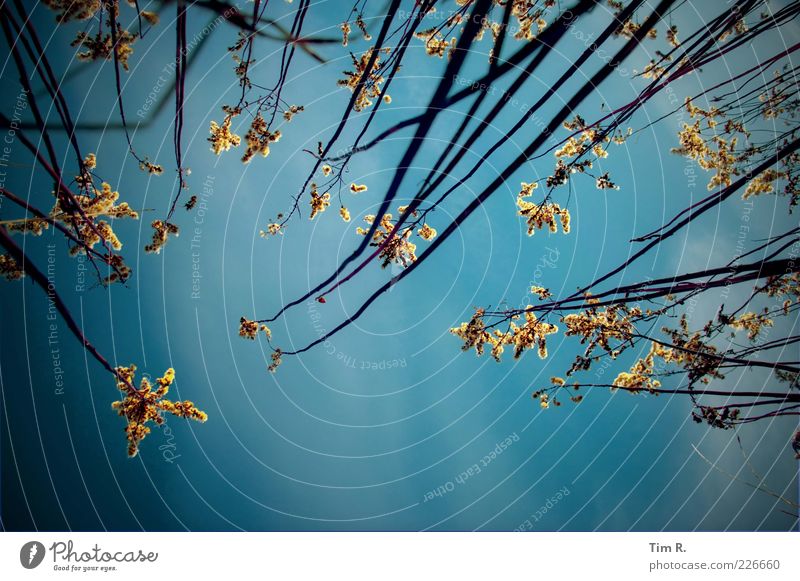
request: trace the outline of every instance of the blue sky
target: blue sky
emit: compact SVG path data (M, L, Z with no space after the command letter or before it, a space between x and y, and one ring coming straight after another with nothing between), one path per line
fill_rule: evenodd
M257 234L289 201L313 164L304 150L329 137L351 94L335 85L351 58L339 44L319 49L330 61L323 65L297 54L283 94L289 102L305 105L267 157L243 167L235 150L216 158L207 145L208 125L239 95L226 47L234 43L234 30L221 25L203 46L188 74L185 142L190 186L205 204L202 213L180 214L181 235L156 256L140 252L150 237L149 221L164 214L174 191L170 105L151 123L132 132L136 149L166 166L164 176L149 178L120 153L126 148L119 130L81 134L84 151L97 151L99 171L143 217L139 221L114 225L136 274L127 287L75 291L83 268L49 232L26 247L34 258L47 261L45 242L57 244L56 283L92 339L117 364L133 363L154 377L175 366L178 396L193 400L210 415L204 426L171 418L145 440L138 458L126 459L122 420L111 413L114 382L59 324L59 345L66 389L55 395L45 296L29 282L2 284L3 512L10 528L266 530L511 530L531 524L532 530L720 530L787 529L793 525L774 500L708 467L691 446L733 473L745 467L733 434L692 423L687 400L596 391L579 405L541 411L529 393L566 369L579 348L577 340L553 335L546 362L532 354L500 363L463 352L447 329L468 318L476 306L520 303L533 280L561 295L621 262L634 247L627 240L651 229L705 192L706 175L695 168L696 187L686 161L669 153L679 125L669 119L612 150L605 166L621 190L601 193L588 177L555 198L573 213L573 233L528 237L514 207L519 182L547 176L555 160L549 156L522 169L423 266L380 299L358 323L332 338L329 345L286 360L276 374L267 374L267 349L237 337L239 316L266 316L325 276L359 241L354 227L380 204L411 133L406 131L353 159L347 180L370 186L364 194L342 193L354 220L345 225L336 213L337 202L311 223L306 210L281 236L264 240ZM628 281L719 265L736 242L744 204L735 198L625 273ZM271 327L276 346L297 348L338 322L393 273L375 264L324 304L300 305ZM797 501L796 462L786 447L793 424L782 421L740 429L741 442L771 486ZM379 112L372 133L424 108L445 64L427 55L417 40L391 90L393 102ZM135 51L123 91L132 125L174 52L168 16ZM462 175L584 47L575 33L558 46L473 151L464 152L456 174ZM95 64L63 86L75 116L86 122L116 122L112 66ZM522 130L431 215L431 225L440 229L538 133L533 123ZM410 198L469 105L467 101L441 114L402 185L398 203ZM629 101L643 85L631 75L650 58L640 54L609 78L578 112L589 121L601 114L601 106ZM792 223L784 200L757 199L747 244ZM31 171L30 159L16 143L9 189L42 201L49 184ZM308 15L307 33L336 37L343 12L339 2L314 2ZM279 65L280 43L259 40L253 76L272 84ZM47 49L58 71L80 67L65 48L70 35L59 30ZM686 79L674 87L680 97L729 74L726 70L706 70L702 79ZM485 71L488 40L478 45L463 74L474 79ZM662 94L638 114L636 127L666 112L671 102ZM585 79L577 77L540 114L547 120ZM754 45L731 61L732 67L774 52L775 47ZM721 299L711 295L694 307L697 322L712 317ZM608 21L603 7L575 25L596 31ZM674 21L687 30L701 18L690 6ZM207 13L190 16L190 38L208 22ZM36 22L48 28L51 15L37 7ZM361 114L340 142L354 135L367 114ZM13 85L16 76L6 61L2 77ZM766 378L752 374L732 381L764 383ZM585 75L590 76L603 61L590 58ZM291 7L273 3L286 22ZM799 35L795 26L786 32L788 45ZM368 44L358 39L350 48L363 51ZM425 501L440 486L446 493ZM603 372L614 375L626 361Z

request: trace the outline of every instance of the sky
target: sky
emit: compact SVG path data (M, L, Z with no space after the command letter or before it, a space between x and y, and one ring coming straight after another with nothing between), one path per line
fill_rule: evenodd
M531 353L499 363L464 352L448 329L468 319L477 306L525 305L530 284L546 286L556 295L567 293L621 262L636 248L630 242L704 194L708 175L668 150L676 145L680 119L669 118L612 150L604 165L621 190L600 192L588 177L555 198L573 214L572 233L526 235L525 222L514 213L519 182L545 177L555 164L552 154L529 163L483 205L431 259L378 300L357 323L300 357L287 357L276 374L267 373L268 345L238 338L239 317L266 317L326 276L360 240L354 229L379 206L413 131L406 130L352 160L346 180L369 185L361 195L341 194L354 219L347 225L337 216L338 201L311 223L305 207L280 236L264 239L257 233L287 207L314 162L303 150L329 138L351 95L335 83L350 66L348 50L335 43L318 49L326 64L297 53L284 88L285 99L306 109L285 126L269 157L242 166L237 150L215 157L206 140L209 125L239 95L227 47L235 43L235 31L224 23L203 35L212 16L196 7L190 10L188 39L203 39L190 53L184 135L190 189L200 200L194 213L179 212L180 233L159 255L144 254L152 219L164 216L176 188L172 150L172 99L150 119L151 98L168 90L174 46L170 12L136 47L122 90L135 149L165 166L164 176L148 177L128 155L118 121L111 63L79 64L68 44L75 27L54 31L52 14L39 5L32 12L56 71L70 71L62 87L75 118L102 128L79 134L83 150L97 152L98 171L143 218L114 224L134 276L126 286L97 287L85 262L69 256L60 237L25 238L25 249L39 265L52 264L56 286L92 340L115 365L133 364L153 378L174 366L177 397L192 400L210 416L204 425L171 417L146 438L136 459L125 457L124 422L109 408L117 394L113 378L85 353L61 320L50 320L46 295L29 281L0 284L3 329L0 338L2 525L9 530L788 530L796 524L776 499L735 479L757 481L750 467L774 490L797 502L797 465L787 443L797 423L782 420L725 432L692 422L687 399L595 391L578 404L542 410L530 393L567 369L580 348L576 339L551 335L547 361ZM745 245L797 223L783 199L761 198L751 207L735 197L625 272L628 282L715 266L730 258L748 214ZM464 152L446 187L468 170L563 70L610 17L603 6L578 22L472 150ZM271 326L275 344L286 350L302 346L352 313L372 291L399 271L375 263L324 303L301 304ZM444 69L444 61L425 55L422 41L415 41L368 136L424 109ZM439 231L539 133L533 121L516 134L433 214L429 223ZM659 94L634 118L637 127L664 114L692 92L778 50L773 43L755 43L720 66L674 85L675 95ZM410 199L469 106L468 100L440 114L404 180L392 209ZM644 84L633 76L651 57L642 53L626 62L576 111L589 120L632 98ZM50 186L14 138L5 187L47 206ZM312 3L305 28L308 34L337 38L346 8L331 0ZM252 76L270 85L279 70L281 43L259 39ZM540 114L547 120L603 62L599 52ZM2 111L12 111L19 81L8 57L3 62ZM479 78L486 69L487 39L475 47L462 73L465 79ZM691 308L690 318L702 325L726 298L711 292ZM710 15L688 3L673 21L686 31ZM274 19L289 24L294 6L273 1ZM728 382L764 385L768 378L750 371ZM631 363L628 359L591 373L608 379ZM339 142L351 141L368 114L361 113ZM369 30L378 31L378 4L368 11ZM784 28L786 45L797 41L797 25ZM355 37L349 49L363 51L369 43ZM51 103L42 99L46 117L56 117Z

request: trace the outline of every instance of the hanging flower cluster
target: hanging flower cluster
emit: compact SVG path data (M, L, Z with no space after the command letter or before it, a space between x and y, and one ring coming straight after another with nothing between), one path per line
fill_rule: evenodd
M273 236L282 233L282 226L278 223L271 223L267 225L267 230L260 230L258 234L262 237Z
M392 213L386 213L380 220L377 227L372 235L370 245L375 247L383 246L378 256L382 263L382 268L385 268L391 264L406 267L416 260L416 244L410 241L414 233L414 224L400 230L389 239L389 235L394 227L393 217ZM419 238L427 242L432 240L436 235L436 230L424 223L417 231ZM363 220L371 226L376 220L375 215L365 215ZM369 228L357 227L356 233L365 237L369 232ZM403 214L407 207L399 205L398 210L399 214ZM416 216L417 212L412 212L412 216Z
M19 280L24 276L24 272L13 257L7 254L0 254L0 275L9 281Z
M363 15L359 12L356 16L355 23L357 27L362 33L363 40L368 41L373 40L367 29L366 24L363 19ZM340 25L340 28L342 32L342 46L348 46L349 42L349 36L352 29L348 20Z
M360 112L371 106L380 95L384 78L381 73L382 67L380 60L380 54L375 59L365 81L358 92L354 105L354 111ZM355 92L375 50L373 46L367 50L359 58L351 53L354 71L344 71L345 78L337 81L339 86L348 88L351 92ZM385 48L379 51L386 54L391 51Z
M123 399L112 403L112 408L127 420L126 432L128 443L128 455L132 457L137 455L140 443L152 431L148 425L151 421L159 426L164 423L163 413L167 413L180 417L192 419L202 422L207 421L207 415L196 407L192 401L172 401L165 398L175 378L175 369L169 368L162 377L157 379L154 386L146 377L142 379L137 390L134 385L136 366L132 365L128 367L116 367L117 387L124 395Z
M585 357L590 357L598 346L607 353L615 357L618 353L619 344L630 341L635 331L632 320L642 314L641 308L637 307L630 308L625 305L612 305L604 308L590 307L582 311L564 316L562 320L566 327L565 335L581 337L581 343L586 345ZM593 299L586 301L591 303Z
M392 213L387 213L380 219L379 224L372 235L371 246L376 246L384 245L378 257L382 262L382 269L393 263L399 266L405 267L416 260L416 245L409 240L413 233L413 228L407 228L395 234L386 244L385 242L393 230ZM368 228L357 227L357 234L366 236L370 232ZM372 215L366 215L363 220L368 224L373 224L376 218Z
M757 338L764 328L774 326L774 321L768 315L769 311L766 307L762 313L746 312L738 316L734 316L728 317L721 314L720 317L724 323L735 330L743 330L747 332L748 340L753 341Z
M246 146L246 150L242 157L242 163L249 163L257 153L266 158L270 152L270 144L278 142L281 137L281 132L278 130L271 132L266 121L259 112L253 119L249 129L245 136Z
M72 20L87 20L95 16L102 6L101 0L43 0L44 4L57 13L56 19L60 24Z
M330 204L330 193L326 192L322 194L319 193L316 184L312 183L310 190L310 202L311 212L309 218L312 221L316 215L324 211Z
M108 252L102 255L104 262L114 268L114 272L103 279L104 283L128 280L132 271L115 251L121 250L122 244L111 226L111 221L124 218L138 219L138 213L131 208L127 202L118 202L120 194L106 182L102 182L97 187L92 171L96 168L97 159L95 154L89 153L83 161L83 173L74 177L82 193L68 197L62 194L57 196L53 206L47 215L47 219L38 217L6 220L2 222L9 232L13 232L38 236L48 229L51 221L67 227L74 235L73 244L69 247L70 256L85 255L99 244L105 245Z
M78 60L85 61L110 60L114 59L114 45L111 33L103 34L99 32L92 34L82 31L77 33L76 38L72 41L71 46L80 48L77 54ZM129 70L128 60L133 52L133 44L138 35L123 29L117 29L116 59L125 71Z
M240 114L240 109L224 106L223 109L226 113L221 126L212 120L210 123L210 136L208 140L211 144L211 149L217 156L223 151L228 151L233 147L237 147L241 142L241 137L231 131L232 119Z
M251 340L255 340L259 332L263 332L268 340L270 340L272 336L271 331L267 325L253 320L250 320L245 317L240 318L239 336Z
M177 237L179 234L179 227L176 225L156 218L151 224L154 231L152 237L151 243L145 246L145 252L159 254L166 243L167 243L169 235L173 235Z
M120 16L120 2L116 0L44 0L44 4L57 13L56 20L60 24L75 20L87 20L94 19L99 22L94 34L88 30L79 31L70 45L79 48L77 59L84 61L111 60L115 57L124 70L129 70L128 60L133 52L133 44L139 38L138 34L128 31L120 26L118 20ZM158 23L158 15L153 12L139 9L139 5L129 1L128 5L136 9L138 17L152 26Z
M457 41L453 36L449 41L444 38L437 27L431 29L417 32L413 35L419 39L425 41L425 46L426 54L430 56L435 56L441 58L450 53L455 49Z
M525 350L536 348L540 358L544 359L548 356L547 345L547 336L558 332L557 326L538 319L535 313L531 312L529 304L523 316L515 315L510 322L506 331L498 329L488 330L484 321L485 309L479 308L468 322L462 322L460 326L450 329L451 333L463 340L462 350L467 351L473 347L478 356L483 355L486 345L491 346L491 354L494 359L499 362L506 346L513 346L515 359L519 359ZM524 322L520 325L516 323L522 318Z
M517 198L518 214L526 219L528 236L532 236L537 229L541 231L546 225L551 233L557 232L557 224L561 224L562 231L566 234L570 232L570 224L571 218L569 212L566 208L562 208L556 203L551 203L543 202L539 204L527 201L525 198L531 195L533 191L538 185L534 183L530 184L522 182L520 191Z
M774 154L774 145L768 139L763 143L754 142L751 132L745 127L745 120L752 120L752 113L740 113L737 118L715 106L704 109L687 97L685 107L694 123L685 123L679 133L680 146L672 149L673 153L695 160L702 169L713 173L707 184L708 190L730 186L735 177L749 175L752 165ZM795 152L780 160L776 165L765 170L749 179L743 193L743 198L748 199L755 196L777 193L788 197L790 207L796 206L800 197L799 156ZM783 94L781 89L789 80L778 76L772 89L779 96L774 99L761 95L761 104L756 107L771 124L778 117L793 125L799 102L788 103L782 107L776 106L776 100ZM740 146L740 139L747 145Z
M621 189L610 179L608 171L596 177L590 173L595 163L607 158L609 154L607 144L613 143L617 145L623 144L632 133L632 128L628 128L627 132L604 130L598 126L588 126L580 114L562 124L564 128L572 133L554 153L557 161L553 173L545 179L547 185L550 189L567 184L573 174L586 174L595 178L596 189L605 190L611 189L616 190Z

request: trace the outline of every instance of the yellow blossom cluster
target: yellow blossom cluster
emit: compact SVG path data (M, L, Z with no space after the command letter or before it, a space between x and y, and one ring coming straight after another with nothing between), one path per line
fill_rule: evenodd
M800 303L800 273L796 272L780 276L774 276L769 278L766 284L761 291L772 297L793 297L795 303ZM787 298L784 302L783 306L784 312L788 314L788 310L792 302L792 298Z
M555 203L547 203L535 204L520 197L517 199L518 215L525 218L527 223L527 232L529 236L533 235L537 229L541 229L546 225L552 233L557 232L557 224L560 222L562 229L565 234L569 233L570 229L570 222L571 218L569 212L566 208L561 208L559 204Z
M642 311L637 307L629 308L624 305L613 305L606 308L590 307L582 311L564 316L562 320L566 327L565 336L581 336L581 343L587 345L586 356L590 356L596 347L600 347L612 356L616 356L617 352L616 347L611 345L612 341L623 343L630 340L635 330L632 319L641 315ZM587 302L591 303L591 299Z
M693 383L697 380L707 385L714 378L720 379L724 377L719 371L718 349L704 341L704 331L690 332L686 315L684 314L680 320L678 329L663 328L663 330L671 339L672 347L670 351L670 357L668 361L680 364L688 374L689 381Z
M267 225L267 230L260 230L258 234L262 237L266 237L269 235L273 236L282 233L282 226L278 223L271 223Z
M85 61L110 60L114 58L114 47L111 33L103 34L99 31L95 34L82 31L77 33L76 38L72 41L71 46L80 48L77 54L78 60ZM133 52L133 42L137 39L136 35L124 29L117 28L116 58L125 71L129 70L128 60Z
M623 372L619 373L612 383L612 390L616 388L622 388L629 392L634 394L644 390L651 392L661 387L661 382L653 377L655 370L655 358L659 357L666 362L672 360L674 355L674 351L652 341L650 350L646 356L637 360L631 367L629 372Z
M84 157L81 174L76 176L75 180L81 188L82 193L70 197L58 196L47 217L51 221L60 223L73 230L78 241L69 250L72 256L83 255L100 243L107 244L110 250L117 251L122 248L122 243L116 235L109 221L98 219L103 217L112 219L121 219L125 218L138 219L138 214L126 202L118 203L119 192L111 188L110 184L103 182L97 188L91 172L97 167L97 157L93 152ZM49 225L46 219L35 217L8 221L4 222L9 231L40 235ZM103 259L115 271L105 278L106 283L127 280L132 271L118 254L111 252Z
M46 220L36 217L32 218L25 218L17 220L4 220L3 225L11 232L15 232L27 234L31 234L35 236L40 236L43 232L49 228L49 224Z
M57 21L61 23L73 20L87 20L93 17L100 9L102 4L100 0L43 0L44 4L54 11L58 12L57 17Z
M437 235L437 231L426 223L422 227L417 230L417 234L425 241L430 241L434 239Z
M220 125L213 121L210 124L210 136L208 140L211 144L211 149L217 156L223 151L228 151L232 147L236 147L240 144L241 140L240 136L232 132L231 127L233 117L239 114L236 109L230 109Z
M271 355L271 362L268 366L268 371L274 373L282 362L282 352L280 348L275 349Z
M349 40L349 35L351 31L351 25L347 22L345 22L340 25L340 29L342 30L342 46L348 46Z
M558 326L539 320L533 312L526 310L524 317L525 321L523 325L519 326L512 322L510 324L510 331L506 333L500 338L502 342L514 346L514 359L519 358L524 350L536 347L538 355L541 359L545 359L548 354L546 342L546 336L558 332ZM532 305L529 305L525 308L530 309Z
M326 192L322 194L319 193L316 184L311 183L310 200L310 204L311 210L309 218L312 221L316 215L324 211L330 204L330 193Z
M726 187L730 185L733 177L742 173L740 168L735 165L745 159L735 151L738 139L734 136L727 140L719 135L714 135L709 141L704 138L701 131L700 120L698 119L692 124L684 124L679 134L680 147L673 148L672 152L695 160L701 168L707 171L716 170L706 186L710 191L718 186ZM716 145L713 149L710 144Z
M112 403L112 407L127 421L126 431L128 443L128 455L132 457L137 454L140 443L151 431L147 424L152 422L159 426L164 423L163 412L203 422L207 421L207 415L196 407L192 401L172 401L165 398L175 378L174 369L169 368L162 377L158 378L153 386L147 378L142 378L138 390L134 386L136 366L132 365L128 367L116 367L117 387L124 395L123 399Z
M747 32L748 28L743 18L739 18L734 21L734 23L723 31L718 38L718 42L722 42L726 40L729 36L733 35L738 36L746 32Z
M286 121L291 121L295 115L296 115L300 112L304 111L304 107L296 105L291 105L289 109L284 112L283 116Z
M103 182L99 190L94 188L94 196L80 195L74 197L86 216L90 218L105 216L116 219L127 218L138 219L138 213L131 209L126 202L115 204L119 197L119 193L112 190L108 183ZM78 234L83 244L74 246L70 250L72 255L85 254L87 247L92 248L103 239L116 250L120 250L122 245L108 222L101 220L90 224L82 222L78 228ZM60 199L51 212L52 218L72 223L77 220L74 214L67 214L61 207Z
M359 112L371 106L376 98L380 96L381 88L384 78L380 73L381 67L379 54L375 59L365 81L361 87L354 104L354 111ZM337 81L338 86L347 87L353 93L358 86L359 82L367 67L375 49L373 47L364 52L359 58L351 54L354 70L352 71L344 71L345 78ZM389 49L381 49L381 52L389 53Z
M788 172L780 171L770 168L756 176L749 182L742 196L745 200L751 197L760 195L773 193L775 190L775 183L780 179L784 179L789 177Z
M702 169L714 172L707 185L708 190L730 186L734 177L747 174L749 164L759 149L752 145L738 149L739 135L750 138L750 133L741 121L730 119L716 107L705 109L695 105L688 97L684 103L690 117L697 119L691 124L685 123L679 133L680 146L672 149L673 152L695 160ZM774 184L778 179L791 179L784 192L792 196L793 201L796 201L796 189L789 172L771 169L761 173L750 181L744 193L745 198L774 191ZM782 162L788 169L795 165L790 156ZM713 131L713 135L707 138L704 134L704 130ZM721 132L719 126L724 119Z
M7 254L0 254L0 275L10 281L18 280L24 276L24 272L13 257Z
M366 41L372 40L372 37L367 30L366 25L364 21L361 12L356 17L356 24L362 34L363 39Z
M642 72L642 78L656 80L661 78L666 73L667 69L665 65L666 64L672 61L672 57L658 50L655 51L657 58L651 59Z
M534 182L531 183L521 182L521 189L518 195L519 198L523 198L528 197L532 195L534 190L538 188L538 183Z
M456 38L452 37L450 41L446 40L436 28L426 30L417 32L413 35L419 39L425 41L426 54L430 56L434 56L442 58L447 53L455 49L456 43Z
M248 74L251 65L257 61L254 59L243 59L237 54L233 54L232 58L236 65L234 68L234 74L239 80L239 86L248 88L248 89L252 87L252 82ZM232 46L228 48L231 50Z
M367 185L363 184L350 183L350 189L351 193L356 194L364 192L368 190L368 189Z
M668 42L673 48L677 48L680 46L680 42L678 39L678 28L676 25L672 25L667 29L666 34L666 38Z
M540 402L540 407L544 409L548 409L550 405L550 401L549 394L545 392L541 392L537 394L537 396Z
M546 300L552 296L551 292L546 288L539 286L535 285L530 288L531 293L536 295L542 300Z
M788 100L790 95L785 92L780 91L778 87L773 87L768 91L760 95L759 100L763 103L762 110L762 114L763 118L769 120L776 119L782 114L786 112L788 108L784 105Z
M256 321L250 320L245 317L240 318L239 336L251 340L255 340L259 332L263 332L268 340L271 339L271 331L267 325Z
M628 19L622 23L618 29L613 33L616 35L630 40L642 26L631 19ZM657 29L651 27L646 34L646 38L651 39L657 39Z
M61 223L75 231L79 243L70 247L70 254L74 256L85 253L102 241L108 244L112 250L119 250L123 247L108 221L96 219L102 217L114 219L128 218L137 219L139 215L125 202L117 204L119 192L112 189L108 183L102 182L99 188L95 187L88 172L96 166L96 158L94 154L88 154L84 160L86 172L76 178L86 193L75 195L71 200L64 197L58 197L48 215L49 220ZM36 217L3 221L9 232L27 233L37 236L49 227L48 220ZM131 271L116 254L108 258L109 264L117 268L116 272L105 281L109 282L127 279ZM75 203L80 211L74 208Z
M360 12L356 17L355 23L361 32L364 40L369 42L372 38L372 37L367 30L366 25ZM340 26L342 33L342 46L348 46L349 42L349 36L352 30L352 28L349 22L343 22Z
M462 351L467 351L472 348L476 350L476 355L480 356L484 354L485 346L487 344L491 345L493 349L497 341L494 335L486 330L486 326L483 318L486 311L479 307L468 322L463 322L457 327L451 328L450 332L464 341L464 343L461 347ZM499 361L499 357L495 358Z
M532 393L532 398L539 401L541 408L546 409L553 405L557 407L561 405L556 395L550 395L567 389L565 380L560 377L550 377L551 386ZM570 395L570 400L577 404L582 401L583 397L581 394ZM575 390L579 390L580 386L576 383L571 386Z
M607 172L596 178L596 188L602 190L606 189L610 189L619 190L619 186L610 180L608 172Z
M406 267L416 260L416 245L409 240L413 233L413 228L409 227L397 233L386 243L387 238L393 229L392 214L386 213L380 220L378 226L372 235L371 246L380 246L385 244L378 257L382 262L383 269L393 263L399 266ZM372 215L366 215L363 220L368 224L373 224L377 218ZM358 226L356 230L357 234L366 236L370 230Z
M546 28L547 24L546 20L542 17L544 13L541 9L535 10L537 2L529 0L513 0L512 14L517 20L517 26L514 38L518 40L532 40Z
M486 327L484 320L485 310L479 308L468 322L463 322L457 327L451 328L450 332L464 341L462 348L464 352L474 347L478 356L484 353L486 344L491 347L491 354L494 359L499 362L506 346L514 346L514 358L518 359L526 349L536 348L540 358L544 359L548 356L546 337L558 331L558 327L549 323L539 320L535 314L530 311L531 306L529 304L524 314L524 324L518 325L515 321L519 321L520 316L514 316L506 331L495 329L490 332Z
M151 224L154 231L152 237L152 242L145 246L145 252L159 254L164 245L167 243L169 235L179 236L179 227L176 225L156 218Z
M270 150L270 144L278 142L281 137L281 131L277 130L273 132L269 131L268 126L266 121L259 112L253 119L250 127L248 131L245 135L245 139L247 147L242 159L242 163L247 163L258 153L265 157L269 156Z
M572 174L582 174L593 168L594 161L606 159L609 154L606 144L613 143L617 145L623 144L632 133L632 128L628 128L627 133L618 130L612 135L607 134L595 126L588 126L583 118L578 114L572 119L564 122L563 127L569 131L573 132L554 153L557 160L553 174L546 177L546 185L550 188L561 186L569 182ZM619 189L607 172L595 178L596 189ZM580 158L591 154L585 159Z
M747 330L748 340L752 341L756 339L761 332L766 327L773 327L774 321L767 316L768 309L765 309L763 313L746 312L741 315L732 317L724 317L724 322L730 327L736 330Z
M146 158L139 163L139 169L153 175L161 175L163 172L163 166L151 162Z

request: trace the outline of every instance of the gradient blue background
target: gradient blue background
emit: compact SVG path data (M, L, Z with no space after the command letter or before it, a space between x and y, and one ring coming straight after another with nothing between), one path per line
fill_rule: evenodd
M172 153L172 97L148 125L137 115L174 55L172 8L138 45L124 80L124 98L136 150L165 165L165 175L151 178L139 171L119 130L81 132L82 149L98 153L98 171L143 217L114 225L135 275L126 287L75 289L82 268L51 229L39 239L26 239L26 251L45 267L48 244L56 244L56 285L90 336L114 364L134 364L154 377L175 366L177 395L197 402L210 416L204 426L172 417L145 440L136 459L125 457L124 422L109 409L117 394L112 378L85 354L60 320L58 340L66 388L56 395L48 335L47 298L29 281L1 284L2 524L6 529L75 530L513 530L530 521L534 530L788 530L796 525L783 504L709 467L691 446L724 469L755 482L732 433L692 423L687 399L594 392L579 405L541 411L529 394L565 370L580 347L577 340L552 335L546 362L533 353L501 364L463 352L447 329L468 318L476 305L524 304L532 280L561 295L619 263L635 248L629 242L705 193L706 174L673 153L679 123L674 117L613 148L605 166L622 190L601 193L587 177L555 198L573 212L573 233L527 237L514 205L519 183L548 175L554 162L551 155L530 164L478 211L426 264L380 299L358 323L302 357L286 358L276 375L266 373L268 350L236 336L240 315L265 317L326 275L358 241L353 229L381 202L410 130L353 159L347 179L370 186L363 195L342 194L354 220L345 225L336 214L337 202L311 223L306 210L278 238L262 239L257 234L287 204L313 163L305 149L329 138L351 94L335 82L350 65L347 50L336 44L317 49L330 61L324 65L297 53L283 94L289 102L305 105L267 157L242 166L239 150L217 157L207 148L208 123L222 120L221 107L239 96L227 47L235 42L235 30L223 23L196 49L187 80L185 156L191 188L205 203L202 214L178 212L181 234L159 255L144 255L151 220L164 215L175 189ZM721 265L734 254L745 205L737 197L629 269L628 281ZM39 5L32 12L57 71L79 71L62 86L76 118L88 123L116 123L112 64L78 64L68 44L77 27L53 31L53 15ZM334 325L394 273L375 264L324 305L298 306L272 328L276 346L299 347ZM610 21L606 7L598 7L561 42L473 151L463 152L458 175L463 174L583 48L582 38ZM797 502L797 464L787 443L797 423L783 419L738 430L748 459L772 489ZM416 41L390 91L394 102L381 108L371 134L424 108L445 66ZM480 171L431 216L431 225L440 229L538 133L533 121L484 164ZM644 51L623 64L578 111L587 121L632 98L644 84L632 75L650 59ZM399 202L410 198L470 103L466 101L440 115L401 189ZM673 100L715 82L782 47L773 39L748 47L721 65L675 85ZM30 155L16 141L6 187L48 208L50 183L32 168ZM797 222L784 200L756 199L746 245ZM332 1L313 3L304 32L335 38L348 6ZM277 76L281 43L259 39L253 77L270 86ZM603 62L598 56L539 114L545 122ZM9 58L3 60L3 110L8 114L20 85ZM454 480L511 435L518 440L461 485ZM682 30L694 29L710 11L697 2L672 17ZM635 119L637 127L675 107L666 93L654 98ZM712 291L692 311L698 326L714 315L723 298ZM487 38L468 61L463 76L476 79L486 70ZM729 378L725 385L764 386L766 377L754 372ZM209 23L209 13L190 9L189 39ZM272 0L269 11L288 27L294 6ZM340 145L353 138L367 114L356 115ZM532 515L563 489L569 492L536 520ZM424 503L426 493L450 482L453 490ZM200 270L199 298L192 298L193 264ZM604 371L606 381L631 362L627 358ZM787 46L799 39L794 24L783 29ZM649 51L664 47L664 39L642 46ZM367 43L355 38L350 49L365 50ZM42 108L55 120L49 101L42 97Z

